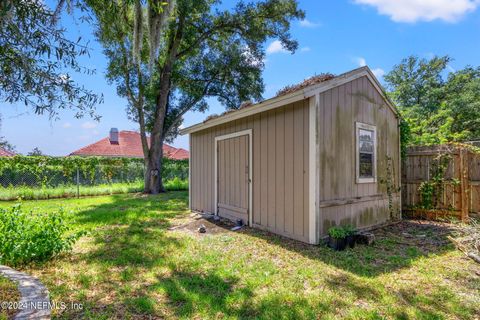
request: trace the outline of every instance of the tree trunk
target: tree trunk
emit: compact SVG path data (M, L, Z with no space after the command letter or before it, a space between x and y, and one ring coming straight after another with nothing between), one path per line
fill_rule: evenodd
M150 145L148 156L145 184L148 189L147 193L156 194L165 191L163 184L162 173L163 151L163 145L165 121L167 110L168 97L171 89L171 79L173 67L176 57L179 45L183 35L183 31L185 16L180 14L178 28L174 36L170 39L170 43L168 47L168 57L164 63L160 73L160 79L156 99L156 108L154 116L154 124L151 132Z
M155 148L151 147L147 162L145 174L145 193L156 194L165 192L163 184L162 174L163 152L163 143L161 140L156 142L157 147Z

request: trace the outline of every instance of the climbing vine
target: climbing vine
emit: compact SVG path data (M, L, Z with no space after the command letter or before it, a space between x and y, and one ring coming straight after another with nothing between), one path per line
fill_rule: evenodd
M399 187L395 186L394 178L393 165L393 160L391 156L386 155L386 174L384 179L380 179L380 183L386 184L386 188L388 199L388 206L391 219L399 219L399 211L395 210L394 203L394 193L399 192Z
M445 175L452 157L451 155L447 154L439 154L437 157L433 158L430 164L429 179L421 183L418 189L421 197L420 206L423 209L428 209L428 210L437 208L442 197L446 180ZM455 184L459 183L458 179L454 179L451 181Z

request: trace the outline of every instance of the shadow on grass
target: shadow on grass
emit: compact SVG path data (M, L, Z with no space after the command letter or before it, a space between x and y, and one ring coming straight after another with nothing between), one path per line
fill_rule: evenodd
M96 225L95 229L91 230L90 235L93 239L94 248L85 254L85 258L89 263L93 262L115 266L140 266L148 268L161 264L165 255L180 247L181 243L175 238L167 235L166 231L171 225L171 219L186 213L186 192L174 192L156 196L137 195L131 196L112 196L113 200L111 203L103 204L89 208L76 214L76 222L83 225Z
M410 267L416 259L433 255L440 255L456 249L447 237L452 234L453 229L451 225L433 222L422 221L405 221L373 231L376 238L375 243L370 246L356 244L355 248L339 252L334 251L323 244L315 246L282 237L268 232L250 228L246 228L241 231L245 235L259 238L273 245L298 253L311 259L319 260L340 269L365 277L375 277L385 273L394 272L401 269Z
M108 294L108 290L116 290L114 297L119 299L114 308L99 300L89 306L90 310L84 311L83 316L103 314L113 318L127 311L136 317L211 318L251 318L288 319L316 318L323 313L336 315L339 309L350 309L343 296L353 296L358 300L377 301L384 293L381 286L373 283L376 276L409 267L415 259L454 250L446 238L451 231L447 225L409 221L375 231L377 240L374 246L361 246L341 252L335 252L323 246L312 246L261 231L247 228L240 231L245 237L254 237L276 247L280 250L288 250L348 272L332 273L325 277L325 286L332 292L339 292L336 296L312 298L301 291L288 291L287 287L265 287L268 292L262 292L263 287L250 286L235 270L214 265L200 254L188 256L186 250L195 250L196 246L175 234L167 231L173 218L187 214L187 194L183 192L174 192L158 196L112 196L113 202L91 207L77 214L77 221L81 224L98 226L91 232L92 246L82 257L90 264L99 264L105 266L104 271L109 273L109 267L115 267L115 276L103 275L108 282L102 294ZM429 297L424 296L425 292L412 290L399 292L393 299L397 303L415 307L418 318L441 318L443 313L472 314L452 292L435 288ZM138 272L150 272L147 285L136 283ZM406 318L410 316L399 309L397 318ZM364 313L357 318L364 318L376 316ZM119 282L124 287L114 289ZM186 255L177 259L171 258ZM256 277L249 273L250 278Z
M76 222L82 224L108 225L127 224L150 218L155 219L164 219L173 218L187 211L188 192L169 192L168 193L157 195L145 195L141 194L127 195L111 195L112 202L93 206L76 214Z
M90 278L79 276L79 281L84 290L92 291L96 285L102 294L107 294L119 280L122 287L115 290L120 299L113 309L102 301L84 298L85 308L81 314L85 316L90 315L113 317L122 313L121 309L129 314L141 317L147 317L160 315L187 318L194 316L209 318L219 316L249 318L268 318L272 319L287 318L314 318L313 309L318 308L328 310L333 306L328 304L312 306L310 301L303 296L294 293L274 292L264 296L255 298L253 290L234 274L221 272L210 267L205 272L195 261L171 258L177 255L182 255L188 244L174 234L167 232L173 218L188 214L186 206L186 193L170 193L155 197L135 196L112 196L113 201L105 204L95 205L77 213L76 220L77 224L95 226L91 231L90 248L78 258L93 266L102 266L98 276L105 280L97 280L97 284L90 284ZM157 279L145 286L137 286L137 276L138 272L152 272ZM165 304L155 299L160 291L166 299ZM73 310L63 316L72 316Z
M179 216L188 214L187 204L188 200L188 192L172 192L158 196L147 196L139 194L133 196L115 195L109 203L93 206L76 214L76 219L79 224L88 226L93 225L96 229L93 233L98 249L91 253L91 258L104 259L111 257L119 263L139 263L155 259L144 255L143 252L148 255L157 251L156 247L174 247L180 245L177 240L168 236L165 232L171 225L171 220ZM341 252L335 252L323 245L313 246L255 229L246 228L239 232L249 236L259 238L271 244L300 254L309 258L321 261L357 275L371 277L409 267L415 259L433 254L438 255L455 249L447 238L452 232L451 226L441 223L410 221L409 220L374 231L377 240L373 246L358 245L354 248ZM229 225L216 224L229 233Z
M309 300L298 294L287 296L283 293L273 293L261 298L255 296L251 289L244 285L238 277L230 275L226 276L218 274L215 270L204 272L180 270L171 265L173 269L169 275L158 278L158 283L148 290L159 290L164 292L168 299L168 303L176 317L187 318L194 316L198 318L219 318L266 319L293 319L316 318L316 313ZM331 310L333 306L326 303L322 305L316 304L317 310ZM339 303L334 305L338 307Z

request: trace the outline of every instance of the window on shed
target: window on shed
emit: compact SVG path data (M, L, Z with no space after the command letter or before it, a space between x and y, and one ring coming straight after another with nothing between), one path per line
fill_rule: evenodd
M357 122L356 125L356 179L357 183L372 183L376 182L376 128L373 126Z

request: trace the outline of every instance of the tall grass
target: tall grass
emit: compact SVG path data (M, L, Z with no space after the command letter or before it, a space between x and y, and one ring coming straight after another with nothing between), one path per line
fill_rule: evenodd
M29 187L25 186L15 187L0 187L0 201L16 200L20 198L26 200L38 200L60 198L69 198L77 196L77 185L62 185L64 186L50 187ZM131 183L121 183L103 184L92 186L80 186L78 191L81 197L92 196L132 193L143 191L144 182L139 180ZM165 182L164 184L167 191L173 191L188 190L188 180L182 180L178 178L173 179Z
M181 191L188 190L188 180L181 180L180 178L176 177L174 179L167 181L164 184L165 189L168 191Z

